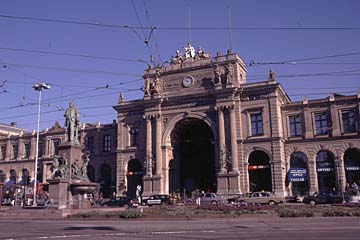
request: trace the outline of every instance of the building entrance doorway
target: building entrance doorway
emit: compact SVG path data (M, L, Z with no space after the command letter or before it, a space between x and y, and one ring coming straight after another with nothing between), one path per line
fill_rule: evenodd
M132 159L128 162L127 181L127 195L132 197L136 197L136 192L137 186L141 186L141 190L143 186L142 180L143 174L143 167L141 162L137 159Z
M360 182L360 150L356 148L351 148L347 150L346 151L344 157L344 164L346 176L346 183L352 184L354 183L359 184Z
M170 161L169 166L169 191L174 192L178 191L182 193L190 193L195 190L202 191L216 192L217 190L216 181L214 141L212 130L204 121L194 118L186 118L176 124L174 129L171 134L171 140L173 148L173 160Z
M270 161L269 157L265 152L260 150L255 150L257 151L252 152L249 157L249 163L248 168L249 174L250 192L259 191L272 191L272 179L271 174Z

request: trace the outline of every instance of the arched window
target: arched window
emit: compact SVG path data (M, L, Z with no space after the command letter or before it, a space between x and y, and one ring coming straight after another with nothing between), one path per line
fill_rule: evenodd
M112 196L111 195L110 190L111 192L111 178L112 180L111 172L111 168L107 163L106 165L105 163L101 165L100 170L100 176L99 180L100 186L100 190L105 198L108 197Z
M330 151L326 150L323 150L318 152L316 159L316 166L318 181L318 188L320 192L329 192L336 188L335 171L335 167L334 156Z
M3 170L0 170L0 182L2 183L6 182L5 181L6 176Z
M290 169L288 175L288 181L292 183L291 184L292 195L307 195L309 192L308 170L307 163L307 158L305 154L301 152L295 152L291 155L290 162Z
M21 185L27 186L30 182L30 178L28 169L24 169L23 168L22 173Z
M272 191L272 179L270 163L270 159L268 155L263 151L259 150L255 150L257 151L252 152L249 157L249 163L248 168L249 176L250 190L251 192L264 190L265 191Z
M95 182L95 169L92 165L88 165L87 168L87 173L88 177L91 182Z
M13 169L11 169L10 172L10 181L14 181L12 182L16 183L17 175L16 171Z
M127 195L134 197L136 196L136 189L138 185L140 185L142 189L143 182L142 184L143 168L141 161L137 159L132 159L128 162L127 181Z
M358 184L360 183L360 150L356 148L351 148L347 150L346 151L344 155L344 164L346 176L346 182L350 184L353 184L354 182Z

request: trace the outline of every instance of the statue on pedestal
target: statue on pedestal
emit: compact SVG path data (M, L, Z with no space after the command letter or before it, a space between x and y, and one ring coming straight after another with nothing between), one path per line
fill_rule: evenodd
M69 104L69 108L66 111L64 115L65 119L65 123L64 125L66 128L67 138L67 142L70 142L78 144L79 143L78 138L78 134L80 127L80 122L79 113L78 109L74 106L74 102L72 100Z

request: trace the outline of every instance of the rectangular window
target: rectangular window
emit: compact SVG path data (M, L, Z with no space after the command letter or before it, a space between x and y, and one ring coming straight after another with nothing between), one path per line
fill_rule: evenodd
M289 116L290 135L291 137L300 136L302 135L301 122L301 120L300 115L296 115L294 116Z
M18 157L18 145L17 144L13 144L12 147L12 151L13 151L12 155L12 159L17 159Z
M2 145L0 148L1 148L1 159L4 160L5 160L6 154L6 145Z
M137 146L138 144L138 129L134 128L131 128L129 134L130 132L130 146Z
M59 151L59 149L60 139L54 139L53 141L54 151L54 155L58 155Z
M95 140L94 136L91 136L87 137L87 151L90 153L94 153L94 138Z
M43 142L39 142L38 147L38 157L42 157L44 153L44 146Z
M31 158L30 157L31 144L29 143L25 143L25 158L27 159Z
M111 136L109 135L104 135L103 138L103 152L110 152L111 150Z
M251 119L251 132L252 136L256 136L263 135L263 124L262 113L254 113L250 115Z
M321 112L323 113L315 113L315 127L316 135L321 135L328 134L328 124L327 113L325 112Z
M343 129L344 133L351 133L356 131L355 118L355 113L354 109L350 109L352 110L348 110L342 111L342 119Z

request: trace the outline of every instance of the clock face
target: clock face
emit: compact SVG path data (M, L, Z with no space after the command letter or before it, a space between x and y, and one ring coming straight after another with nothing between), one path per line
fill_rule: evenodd
M182 82L183 86L186 87L187 87L191 86L194 82L194 81L193 77L189 76L186 77L185 76Z

